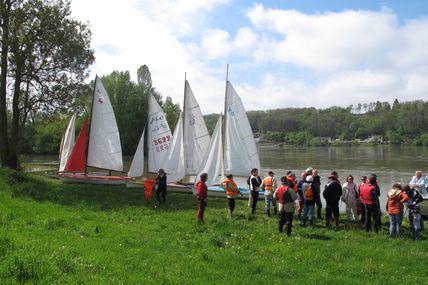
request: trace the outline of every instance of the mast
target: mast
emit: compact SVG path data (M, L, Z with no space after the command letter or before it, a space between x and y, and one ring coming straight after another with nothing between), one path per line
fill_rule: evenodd
M86 176L87 172L87 168L88 154L89 146L90 134L92 117L94 101L96 89L98 76L96 75L95 81L94 84L93 95L91 107L91 113L89 123L88 134L86 144L85 164L85 169L84 173Z
M185 72L185 76L184 93L183 106L183 110L180 115L182 116L183 137L183 150L185 166L185 169L187 169L187 158L186 153L187 145L186 140L187 136L186 117L186 113L185 115L186 109L186 102L187 102L186 98L187 80L187 72Z
M224 115L222 125L223 123L222 132L222 177L223 175L222 179L224 179L224 174L225 176L224 169L225 154L226 148L225 149L226 144L226 120L228 119L227 110L227 92L228 76L229 64L227 64L226 75L225 95L224 104Z

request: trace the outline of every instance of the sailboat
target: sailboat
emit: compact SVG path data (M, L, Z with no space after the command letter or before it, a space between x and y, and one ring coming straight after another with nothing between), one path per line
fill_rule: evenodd
M113 109L110 102L108 95L100 79L96 76L90 121L87 117L80 131L77 139L74 145L63 169L60 168L59 178L65 182L72 183L106 184L110 185L115 184L124 184L131 178L127 177L109 175L112 171L123 172L122 152L119 133ZM108 170L108 173L88 173L88 167L92 167L100 169Z
M218 120L210 142L209 148L205 155L199 171L199 175L202 173L208 173L208 180L207 182L209 195L214 196L225 196L225 190L221 184L224 179L225 174L233 174L234 177L241 176L248 177L251 169L256 168L260 169L260 161L252 131L245 109L239 96L228 79L226 79L225 105L224 108L224 122L221 114ZM239 187L241 191L241 197L248 197L249 192L247 187ZM192 193L196 194L194 188Z
M163 168L167 174L167 179L168 191L183 192L191 193L191 189L193 185L193 181L186 183L182 181L187 177L196 175L210 141L208 130L206 126L198 103L195 98L189 83L185 78L183 111L180 115L173 135L172 135L164 114L154 97L151 97L149 103L149 117L148 150L149 158L148 160L149 172L157 172L158 168ZM135 187L142 182L129 182L126 186Z
M59 168L58 172L63 172L67 162L73 148L75 141L75 130L76 114L73 114L66 129L63 134L60 145L59 160Z

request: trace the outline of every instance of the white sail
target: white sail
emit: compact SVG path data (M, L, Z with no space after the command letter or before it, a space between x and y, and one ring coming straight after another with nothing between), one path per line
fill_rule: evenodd
M201 111L199 105L194 96L188 81L186 79L185 84L184 115L184 135L183 139L185 159L185 175L196 175L199 169L201 163L210 143L210 136Z
M113 109L109 99L108 95L99 78L97 77L96 79L92 110L88 150L87 165L89 166L111 170L119 171L123 171L122 152L119 133Z
M143 175L144 171L144 147L145 129L144 129L142 134L138 145L131 164L128 174L129 177L138 177Z
M166 168L168 161L169 150L173 139L170 128L167 121L163 111L153 96L150 96L149 101L148 128L148 170L151 172L157 172L161 168Z
M226 86L225 120L225 135L224 156L225 172L235 175L240 175L247 176L252 168L256 168L260 169L260 162L251 127L243 105L240 98L229 81L227 81Z
M185 177L184 158L183 135L183 124L182 115L181 113L173 135L173 139L170 150L168 158L168 162L164 168L164 169L167 174L167 182L175 182L180 180Z
M222 116L220 115L217 122L216 126L211 138L208 149L203 158L197 178L198 180L201 173L207 173L208 175L207 185L211 185L220 184L223 179L223 168L222 131Z
M75 130L76 114L73 114L67 127L62 139L60 155L59 173L63 171L67 163L69 157L73 148L75 141Z

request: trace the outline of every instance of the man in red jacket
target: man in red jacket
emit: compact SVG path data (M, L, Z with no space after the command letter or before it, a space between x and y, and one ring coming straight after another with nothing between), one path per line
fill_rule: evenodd
M200 176L200 180L196 183L196 188L197 198L199 201L199 205L197 217L198 217L198 222L200 223L204 223L203 216L204 216L204 212L206 205L207 205L205 200L207 199L207 187L205 182L206 182L208 178L208 174L203 172Z

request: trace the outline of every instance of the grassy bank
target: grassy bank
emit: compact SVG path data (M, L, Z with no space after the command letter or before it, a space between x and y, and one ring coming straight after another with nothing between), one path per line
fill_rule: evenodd
M303 228L295 226L291 237L277 233L276 219L262 216L263 202L259 203L259 212L256 218L248 214L245 201L238 201L235 220L226 220L226 200L209 198L205 225L197 225L196 220L196 202L194 196L181 194L169 194L167 204L156 209L145 202L144 193L140 190L112 187L65 185L59 181L0 170L0 278L2 284L16 284L28 282L38 284L273 284L402 284L428 284L427 266L428 254L428 243L424 232L422 242L413 242L408 234L403 238L392 240L388 238L386 223L380 234L365 233L360 226L343 222L340 231L327 229L320 223L313 228Z

